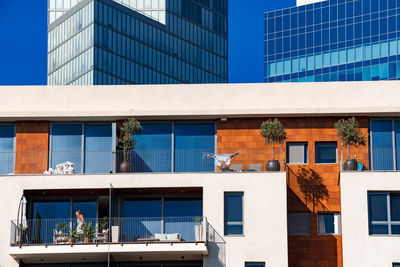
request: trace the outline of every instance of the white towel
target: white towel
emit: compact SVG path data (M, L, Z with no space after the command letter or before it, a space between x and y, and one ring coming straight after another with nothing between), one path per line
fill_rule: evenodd
M223 161L224 163L225 161L225 165L230 165L232 154L215 154L214 159L215 157L215 163L217 166L221 166Z

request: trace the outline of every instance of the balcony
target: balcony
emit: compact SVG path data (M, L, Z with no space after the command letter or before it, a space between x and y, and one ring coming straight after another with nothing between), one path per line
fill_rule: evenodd
M105 261L109 252L116 261L153 259L164 260L179 260L183 259L200 260L208 253L209 244L213 243L212 247L218 246L219 250L224 251L225 242L222 238L207 221L206 217L152 217L142 218L135 218L85 219L85 223L79 227L76 220L70 219L31 219L11 222L11 242L10 255L27 263L47 262L45 263L69 261L77 259L89 262ZM225 256L221 255L221 262Z
M346 148L341 150L341 158L340 162L341 170L344 170L343 164L345 163L346 159L355 159L357 162L359 171L400 171L400 147L384 147L374 146L376 147L368 148L365 147L351 148L348 152Z
M157 173L210 172L230 171L239 172L253 171L258 172L265 171L266 164L273 156L273 152L271 148L253 149L242 149L220 148L215 151L199 149L176 149L172 152L169 150L137 150L126 153L122 151L55 151L21 152L0 152L0 174L4 175L25 174L42 174L51 167L55 170L57 165L68 161L74 163L74 170L76 174L144 173L151 172ZM284 149L275 149L275 159L280 162L282 172L284 169ZM121 168L122 162L127 162L125 169Z

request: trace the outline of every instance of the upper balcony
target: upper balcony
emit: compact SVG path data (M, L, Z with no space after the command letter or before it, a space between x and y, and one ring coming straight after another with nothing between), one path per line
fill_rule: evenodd
M217 152L210 149L188 149L162 150L136 150L127 152L121 151L49 151L27 152L0 152L0 174L6 175L23 174L43 174L51 168L55 171L47 174L104 174L127 173L145 173L150 172L154 173L211 172L224 172L228 171L237 172L244 172L248 171L257 172L266 171L266 164L268 160L273 158L273 150L269 148L263 149L217 149ZM279 161L281 168L279 170L284 171L284 151L281 149L275 149L274 158ZM73 163L73 167L65 167L62 164L68 162Z
M225 242L209 223L205 217L138 217L134 218L103 218L85 219L84 224L78 224L77 220L67 219L43 219L39 218L15 221L11 221L11 242L10 255L16 259L22 260L26 263L46 263L76 260L89 262L104 261L109 252L116 261L133 260L147 260L156 258L160 260L180 260L184 259L195 260L202 260L204 255L209 253L208 248L210 243L224 251ZM225 259L221 253L221 262Z

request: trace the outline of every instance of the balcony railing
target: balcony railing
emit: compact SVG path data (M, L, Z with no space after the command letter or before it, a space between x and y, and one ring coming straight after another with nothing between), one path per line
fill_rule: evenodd
M267 161L273 158L273 152L271 148L255 149L236 149L220 148L215 151L204 149L186 149L164 150L136 150L128 152L120 151L53 151L23 152L0 152L0 175L15 174L42 174L51 167L55 169L58 164L69 162L73 162L75 173L80 174L101 174L118 173L173 172L209 172L232 171L240 172L247 171L265 171ZM280 162L282 172L284 169L284 150L278 147L275 151L274 158Z
M30 219L19 221L11 221L11 246L40 245L60 245L64 244L75 245L88 244L111 243L152 243L201 242L208 243L206 242L226 243L211 226L204 217L135 217L133 218L105 218L85 219L84 225L79 226L76 219Z
M360 171L400 171L400 147L383 147L375 146L371 148L361 147L356 148L352 147L348 152L346 148L343 148L341 152L341 170L345 170L344 164L347 159L355 159L358 165L357 168Z

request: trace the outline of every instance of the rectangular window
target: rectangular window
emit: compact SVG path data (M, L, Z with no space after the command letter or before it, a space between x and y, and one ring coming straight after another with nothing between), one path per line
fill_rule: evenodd
M239 192L237 193L225 193L224 196L224 235L243 235L243 192Z
M287 158L287 163L290 164L304 164L308 163L308 144L305 142L287 142L286 144Z
M0 174L5 174L14 173L14 147L15 131L15 127L12 125L0 125Z
M51 143L50 154L50 164L51 168L55 169L57 165L68 161L73 163L76 173L110 173L113 169L113 156L112 152L113 138L113 132L111 123L101 124L90 124L75 123L71 124L51 124L51 135L50 139Z
M318 216L318 233L321 234L330 234L339 235L340 233L340 214L337 212L331 213L327 213L323 212L325 213L319 213Z
M214 170L214 162L211 160L204 160L203 157L204 153L215 153L215 127L214 123L175 123L174 128L174 153L174 167L176 172L204 172L208 171L210 172Z
M393 136L393 120L371 120L371 130L370 137L371 135L372 162L372 166L373 170L394 170L394 161L393 163L394 154L393 156L394 151L393 147L394 143ZM395 137L397 136L395 133Z
M265 263L263 262L246 262L245 265L245 267L265 267Z
M291 235L309 235L310 233L310 213L308 212L288 212L287 216L288 222L288 234Z
M400 193L380 192L373 192L368 194L368 206L369 228L369 235L400 235Z
M315 145L315 163L337 163L337 142L316 142Z

